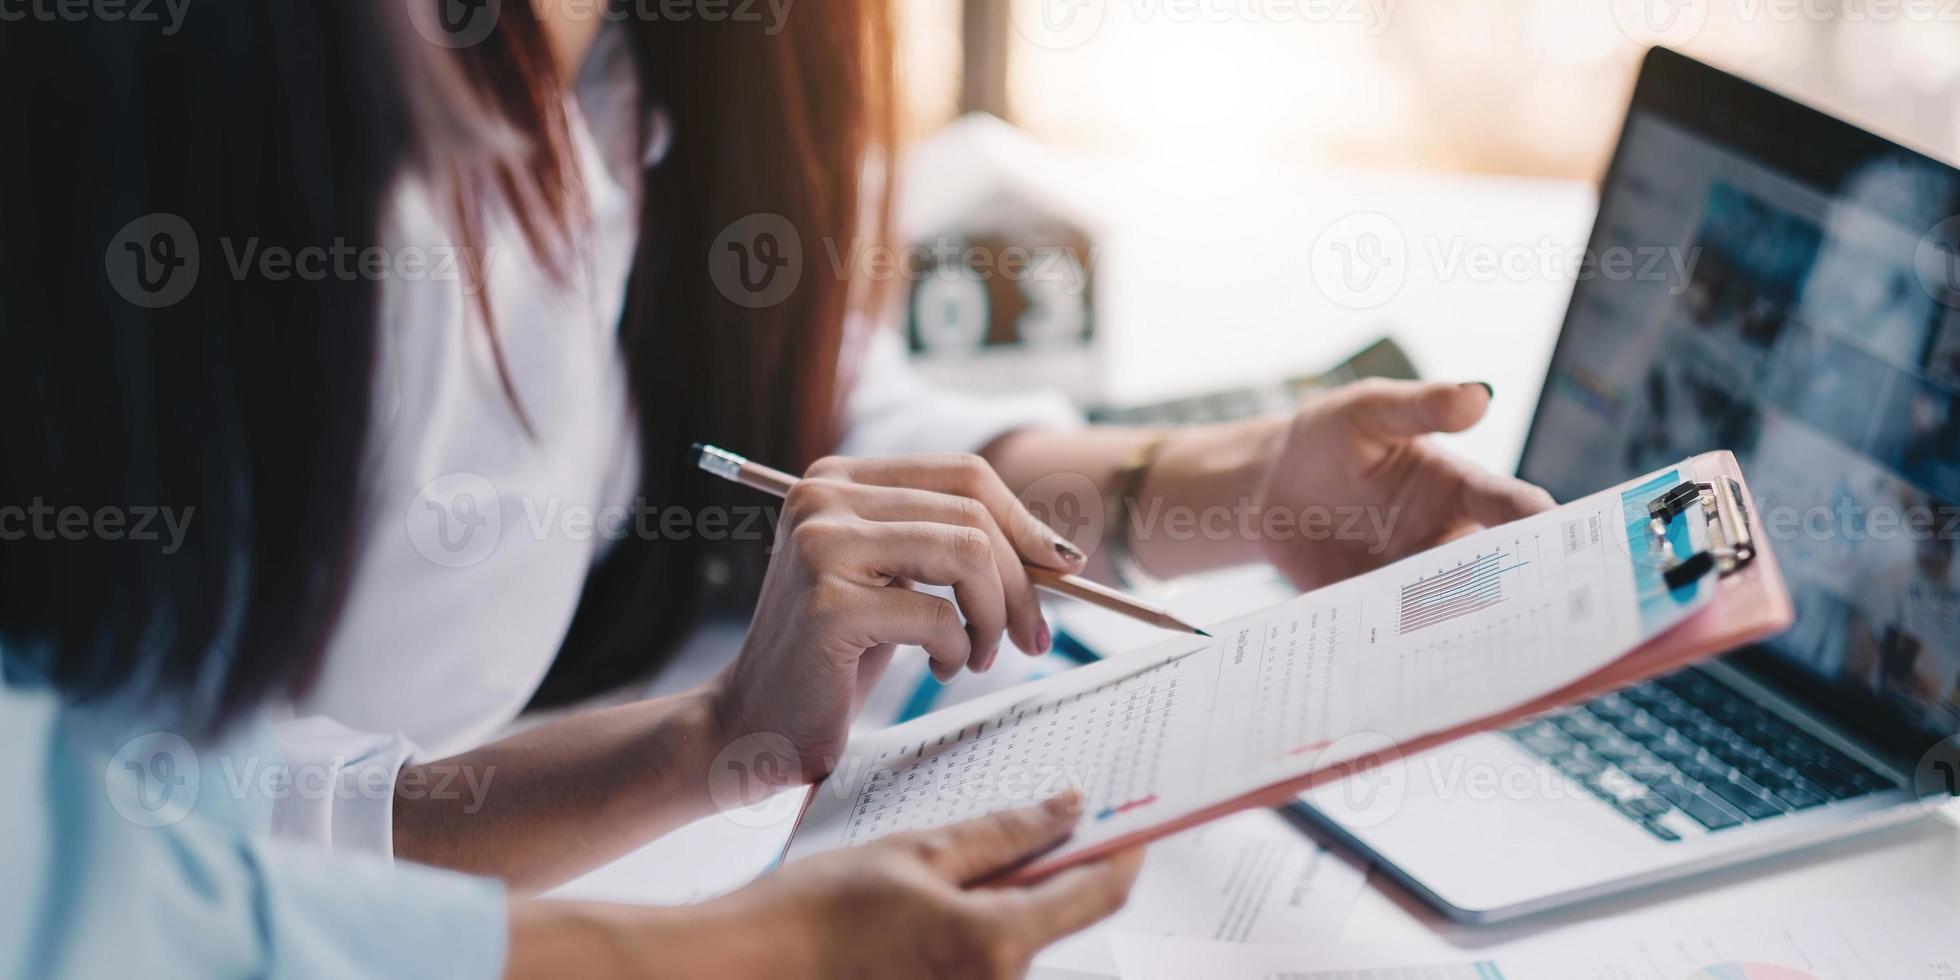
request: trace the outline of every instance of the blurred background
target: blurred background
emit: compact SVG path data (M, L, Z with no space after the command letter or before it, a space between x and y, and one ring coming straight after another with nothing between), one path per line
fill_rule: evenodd
M934 384L993 392L1052 388L1108 421L1195 421L1293 400L1306 382L1339 372L1487 379L1501 393L1484 425L1451 440L1455 449L1496 470L1514 467L1574 283L1568 258L1584 245L1596 211L1594 188L1614 147L1644 51L1661 43L1942 159L1960 159L1960 0L900 0L905 162L898 201L901 232L921 253L947 244L991 255L1008 246L1075 257L1058 273L1009 281L965 260L941 261L904 291L912 358Z
M1593 179L1608 156L1642 49L1659 41L1948 160L1960 155L1960 4L1950 0L902 0L906 124L909 135L928 134L966 110L991 111L1051 144L1153 158L1190 157L1285 165L1410 169Z

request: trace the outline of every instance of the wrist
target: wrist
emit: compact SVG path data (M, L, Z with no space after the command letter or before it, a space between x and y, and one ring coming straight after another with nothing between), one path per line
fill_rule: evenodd
M1291 417L1273 416L1217 425L1197 426L1173 431L1139 487L1127 528L1132 556L1151 575L1167 577L1254 562L1264 557L1257 535L1257 513Z
M731 664L691 693L697 707L703 738L712 745L726 745L731 738L743 733L735 730L741 726L736 719L738 712L727 677L735 666Z
M508 980L531 980L574 974L591 977L662 977L658 953L663 930L658 912L619 906L513 898L510 902L504 977Z
M794 973L793 965L812 962L802 954L801 930L795 916L769 918L767 910L751 908L750 904L732 896L688 906L669 908L651 942L653 953L667 963L659 975L673 978L724 977L734 980L766 980Z
M781 791L810 784L823 770L815 767L814 756L795 736L795 723L785 717L781 699L756 701L755 692L760 682L751 674L744 674L740 658L696 691L702 717L699 746L708 785L716 808L757 805Z
M625 780L603 799L602 809L593 811L607 822L629 827L643 825L647 814L662 814L664 820L692 821L716 812L711 790L712 767L718 753L727 745L711 691L705 686L684 693L604 710L634 713L637 717L626 723L636 732L626 741L612 764Z
M781 976L787 965L802 962L784 942L757 942L755 936L772 931L783 937L778 927L747 920L725 900L663 908L515 899L509 910L509 937L505 976L511 978L581 976L686 980L693 977L763 978Z
M825 975L823 934L803 903L781 901L784 896L765 879L702 903L666 908L650 944L668 965L659 976L690 977L727 977L736 980L770 980L788 975ZM827 896L804 896L823 901Z

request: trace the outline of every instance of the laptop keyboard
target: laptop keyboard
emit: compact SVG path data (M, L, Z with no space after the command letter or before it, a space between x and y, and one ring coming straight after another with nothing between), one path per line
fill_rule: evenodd
M1872 793L1891 785L1885 778L1784 721L1747 696L1692 668L1509 728L1504 734L1664 841L1679 841L1680 814L1708 831L1717 831Z

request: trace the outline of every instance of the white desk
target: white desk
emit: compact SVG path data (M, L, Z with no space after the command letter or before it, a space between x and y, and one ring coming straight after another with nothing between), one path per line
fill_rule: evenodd
M1107 215L1104 314L1114 337L1108 360L1121 393L1137 397L1229 385L1249 374L1271 376L1336 360L1385 332L1401 341L1426 376L1490 381L1498 392L1491 416L1479 429L1450 441L1486 466L1509 470L1515 462L1571 286L1560 276L1533 274L1487 279L1442 267L1435 259L1475 252L1503 256L1583 244L1593 205L1589 189L1568 183L1419 176L1304 174L1134 173L1118 177L1101 172L1077 186ZM1416 952L1440 944L1472 945L1638 910L1733 911L1820 898L1936 891L1960 906L1960 831L1929 821L1500 930L1456 928L1378 876L1341 927L1344 941L1396 943ZM562 894L623 901L676 902L726 891L767 869L787 832L793 806L774 825L747 828L719 818L703 821L564 888ZM1328 301L1306 273L1306 251L1324 227L1359 210L1388 214L1407 241L1408 275L1397 296L1377 308L1357 312ZM701 677L739 641L739 628L724 626L697 636L691 656L659 686L678 689Z

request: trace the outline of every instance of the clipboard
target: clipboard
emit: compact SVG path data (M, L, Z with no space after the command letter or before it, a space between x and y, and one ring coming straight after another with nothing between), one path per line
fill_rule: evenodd
M1725 578L1753 561L1755 533L1745 494L1737 478L1719 473L1706 482L1694 480L1683 481L1648 504L1650 540L1662 563L1664 581L1671 587L1683 587L1715 571ZM1667 530L1674 519L1692 520L1697 513L1706 523L1706 536L1713 544L1684 558L1676 554Z
M1751 509L1746 481L1732 453L1721 451L1693 457L1675 469L1682 479L1647 501L1645 534L1638 545L1629 527L1628 548L1645 548L1632 559L1658 571L1668 590L1711 588L1715 593L1682 620L1572 682L1470 722L1405 739L1389 747L1272 784L1091 845L1039 856L997 877L1003 883L1033 882L1074 864L1092 860L1245 810L1285 805L1301 792L1480 732L1508 726L1549 711L1594 698L1781 632L1793 622L1795 612L1785 583ZM781 856L788 859L823 783L811 787ZM1697 543L1684 554L1677 541Z

